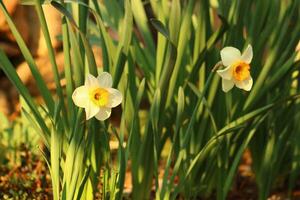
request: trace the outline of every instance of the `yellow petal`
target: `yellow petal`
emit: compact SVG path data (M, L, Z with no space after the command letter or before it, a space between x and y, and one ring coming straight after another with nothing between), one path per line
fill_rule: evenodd
M111 114L111 108L104 107L100 107L100 109L98 113L97 113L95 117L97 117L95 118L101 121L103 121L109 118Z
M88 120L95 116L99 111L100 109L100 107L99 107L92 102L90 101L88 101L88 105L85 107L86 116L86 120Z
M94 87L99 87L99 83L98 79L93 76L94 75L88 74L85 81L85 86L89 88Z
M252 60L253 56L253 50L251 45L248 45L246 49L243 53L241 59L243 61L248 64L250 64Z
M89 99L88 92L88 88L86 86L83 86L76 88L72 95L72 99L75 105L82 108L86 107L88 104Z
M234 84L235 83L231 80L222 79L222 89L224 92L228 92L229 91L233 88Z
M222 49L220 53L221 55L221 59L224 66L229 66L235 62L240 60L241 58L241 53L237 48L231 47L226 47Z
M247 79L242 81L235 81L235 83L236 87L237 87L246 91L250 91L252 87L253 83L253 80L251 76Z
M103 88L111 88L112 86L113 80L112 82L112 77L109 73L105 72L101 72L103 73L99 74L97 78L99 83L99 86Z
M231 80L232 78L232 70L231 66L230 66L226 68L221 70L217 70L217 73L224 79Z
M118 106L122 101L122 95L120 91L116 89L112 88L107 88L107 92L108 91L110 95L109 94L109 99L107 104L106 107L112 108Z

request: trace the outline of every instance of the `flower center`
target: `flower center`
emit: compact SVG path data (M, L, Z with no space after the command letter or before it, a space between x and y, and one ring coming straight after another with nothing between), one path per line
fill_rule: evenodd
M250 76L250 65L244 62L240 61L236 63L233 66L233 76L236 80L241 81L248 79Z
M100 88L96 88L90 91L90 98L92 102L99 106L104 106L108 103L109 93L106 89Z

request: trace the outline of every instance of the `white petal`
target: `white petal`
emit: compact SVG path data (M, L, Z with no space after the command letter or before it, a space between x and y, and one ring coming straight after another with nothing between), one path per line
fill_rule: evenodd
M113 83L112 77L109 73L105 72L101 72L103 73L99 74L97 78L99 83L99 86L103 88L111 88Z
M99 111L100 109L100 107L99 107L92 102L90 100L88 104L85 108L86 116L86 120L88 120L95 116Z
M251 76L249 78L243 81L235 81L235 83L236 87L237 87L246 91L250 91L252 87L253 83L253 80Z
M217 73L224 79L231 80L232 78L232 71L231 66L230 66L226 68L221 70L217 70Z
M98 79L93 76L94 75L88 74L85 81L85 86L90 87L88 88L93 87L99 87L99 83Z
M243 53L241 59L242 60L248 64L250 64L253 57L253 50L251 45L248 45L246 49Z
M222 89L224 92L228 92L229 91L233 88L234 84L235 83L231 80L222 79Z
M97 116L95 116L98 120L103 121L109 118L111 114L111 108L103 107L101 107L99 111L96 115Z
M86 107L88 104L89 99L88 92L88 88L85 86L81 86L77 88L76 88L72 95L72 98L75 105L82 108Z
M107 88L107 91L110 93L108 103L106 106L112 108L118 106L122 101L122 94L119 90L112 88Z
M241 52L237 49L233 47L226 47L222 49L220 53L221 55L221 59L224 66L229 66L235 62L241 59Z

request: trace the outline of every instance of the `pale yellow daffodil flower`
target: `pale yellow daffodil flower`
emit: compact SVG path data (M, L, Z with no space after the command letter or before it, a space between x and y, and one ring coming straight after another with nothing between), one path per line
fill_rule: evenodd
M95 116L99 120L103 121L107 119L111 114L111 108L118 106L122 101L122 95L120 91L116 89L112 88L112 78L110 74L106 72L102 72L96 79L92 74L88 74L84 85L79 87L74 90L72 97L74 104L77 106L85 109L86 115L86 120L88 120Z
M221 61L225 69L217 70L217 72L222 78L222 89L225 93L232 89L234 85L237 87L246 91L250 91L252 87L253 83L253 80L250 74L250 64L253 57L253 53L252 46L250 45L249 44L245 51L244 51L242 55L241 52L237 49L233 47L226 47L222 49L220 53L221 55Z

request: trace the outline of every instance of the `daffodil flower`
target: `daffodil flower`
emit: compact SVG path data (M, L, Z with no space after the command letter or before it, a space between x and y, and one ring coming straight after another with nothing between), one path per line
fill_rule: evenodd
M237 49L233 47L226 47L222 49L220 53L221 55L221 60L224 67L225 65L225 69L219 70L217 70L217 72L222 78L222 88L224 92L227 92L232 89L234 85L237 87L246 91L250 91L252 87L253 83L253 80L250 74L250 64L253 56L253 52L251 44L250 46L249 44L245 51L241 54L241 52Z
M103 121L107 119L111 114L111 108L118 106L122 101L122 95L120 91L116 89L112 88L112 78L110 74L106 72L103 72L96 78L90 74L88 74L84 85L79 87L74 90L72 97L74 104L77 106L85 109L86 115L86 119L88 120L95 116L99 120Z

